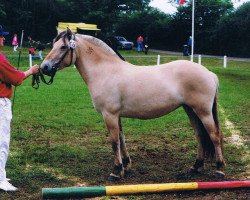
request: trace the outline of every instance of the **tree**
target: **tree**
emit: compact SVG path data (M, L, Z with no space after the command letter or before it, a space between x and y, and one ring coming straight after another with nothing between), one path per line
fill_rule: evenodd
M71 22L75 22L96 23L102 29L102 33L106 34L113 31L114 26L119 20L119 15L122 13L130 14L138 10L144 10L149 4L150 0L74 0L18 0L20 1L12 0L0 0L0 15L1 23L5 25L12 34L19 33L24 30L26 35L31 35L31 37L37 40L42 40L51 41L56 34L56 26L59 21Z
M144 37L148 37L150 45L154 44L153 45L154 47L158 47L162 48L162 41L165 41L167 35L168 29L167 27L172 18L171 17L170 15L167 15L153 8L148 8L147 10L139 11L135 12L130 15L126 15L120 16L120 20L117 24L115 28L116 31L115 34L120 35L122 35L128 38L128 39L136 41L137 38L140 34Z
M250 57L250 33L250 2L244 4L240 7L234 12L228 15L223 17L218 23L214 30L212 37L216 44L216 53L222 55L235 56Z
M233 10L233 6L230 0L196 0L195 3L195 52L200 52L204 53L208 52L212 49L214 49L210 42L210 38L216 24L222 16L228 15ZM173 46L171 47L179 51L183 44L186 44L187 38L191 35L192 17L192 2L188 2L185 6L180 6L177 8L178 12L174 15L173 20L171 23L170 41L176 41L176 47Z

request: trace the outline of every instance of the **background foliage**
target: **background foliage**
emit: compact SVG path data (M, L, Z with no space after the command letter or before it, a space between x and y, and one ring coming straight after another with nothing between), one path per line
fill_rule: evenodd
M122 35L135 42L138 35L148 36L150 47L155 48L176 51L181 51L184 44L187 44L187 39L191 34L191 5L190 1L183 6L178 6L178 12L172 15L166 14L156 9L149 6L150 0L57 0L7 0L0 0L0 24L10 31L9 42L14 33L20 33L23 29L26 35L25 40L29 34L34 39L49 42L55 37L57 24L61 21L66 22L75 22L96 23L101 30L99 37L103 38L115 35ZM249 57L250 53L249 49L250 45L250 2L244 4L237 9L233 9L233 3L229 0L196 0L195 19L195 53L208 54Z

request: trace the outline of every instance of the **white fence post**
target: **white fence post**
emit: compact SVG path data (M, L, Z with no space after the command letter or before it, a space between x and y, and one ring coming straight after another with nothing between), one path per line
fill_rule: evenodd
M32 56L33 55L29 54L29 67L32 67Z
M224 56L224 63L223 64L224 68L227 68L227 56Z
M160 55L158 55L157 58L157 65L160 65Z
M198 64L202 65L201 64L201 55L198 55Z

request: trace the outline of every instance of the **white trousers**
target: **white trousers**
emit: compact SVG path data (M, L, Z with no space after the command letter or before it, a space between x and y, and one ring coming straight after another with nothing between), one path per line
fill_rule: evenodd
M15 45L13 48L14 51L17 51L18 45Z
M5 179L6 179L6 173L5 168L8 157L9 152L10 136L10 125L12 117L11 105L11 101L7 98L0 98L0 182Z
M43 60L42 51L38 51L38 55L41 60Z

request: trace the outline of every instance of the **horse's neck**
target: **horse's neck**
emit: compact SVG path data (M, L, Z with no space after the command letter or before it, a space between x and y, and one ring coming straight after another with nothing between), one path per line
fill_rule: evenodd
M85 42L81 44L81 47L78 47L77 52L78 56L75 64L80 74L88 86L89 85L93 83L98 83L99 80L103 78L103 74L110 73L116 68L120 67L119 63L124 61L122 61L118 56L115 56L109 53L110 52L105 52L105 50L89 42Z

